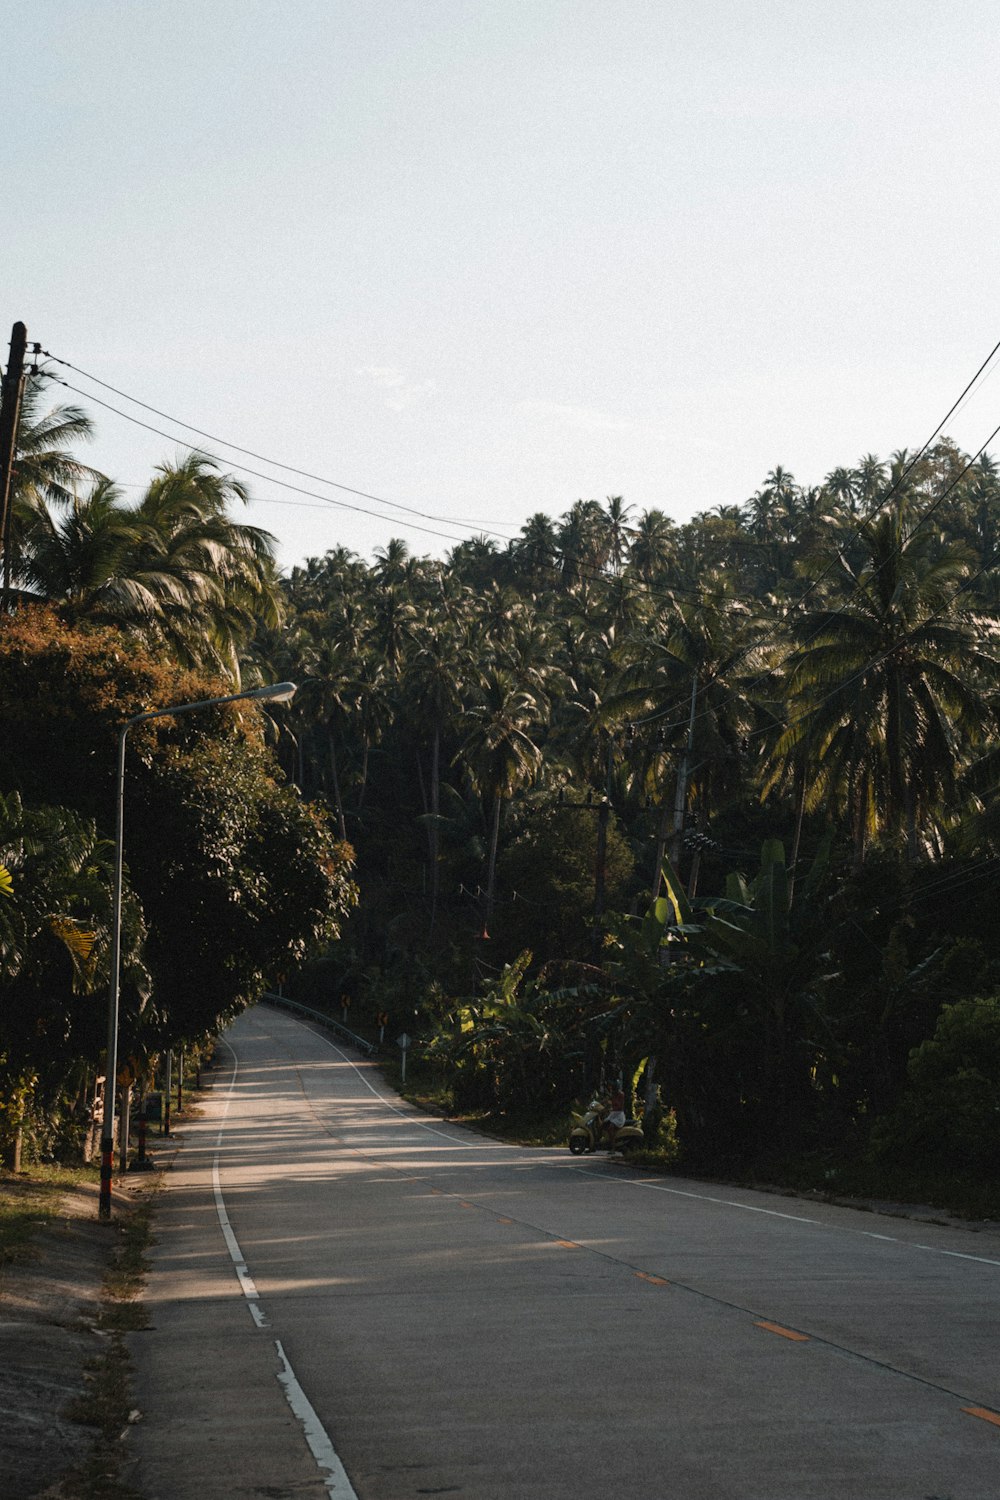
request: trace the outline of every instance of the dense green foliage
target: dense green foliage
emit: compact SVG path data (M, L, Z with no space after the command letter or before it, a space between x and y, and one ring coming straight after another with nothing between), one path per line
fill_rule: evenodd
M752 499L675 525L658 511L632 517L622 499L578 503L559 520L535 515L506 548L484 537L462 544L443 562L412 557L395 541L369 566L341 548L292 571L284 632L257 641L277 672L318 680L297 704L281 749L291 776L330 806L357 852L363 903L333 961L315 976L309 998L361 995L360 1016L388 1006L394 1022L420 1028L451 1073L454 1099L505 1111L571 1096L615 1073L673 1108L686 1160L716 1167L775 1161L782 1152L860 1150L903 1095L910 1051L931 1036L944 1003L1000 985L1000 924L996 924L998 651L996 563L1000 525L1000 485L992 459L969 460L945 440L923 457L867 458L808 490L778 468ZM665 919L645 950L641 931L664 854L700 913L689 925ZM600 861L595 840L605 798L610 842Z
M127 739L125 849L128 889L123 916L120 1058L134 1077L163 1046L202 1037L259 994L269 978L297 967L310 949L332 938L353 899L348 848L334 841L324 818L281 782L258 708L239 704L137 726ZM11 879L0 910L0 963L4 978L0 1026L0 1081L19 1117L26 1097L42 1115L55 1113L67 1091L83 1106L82 1068L100 1058L106 1032L111 930L113 795L119 727L135 711L226 693L226 685L157 661L109 627L64 625L51 610L24 606L5 621L0 643L0 858Z
M271 726L290 790L276 779L255 713L229 711L141 728L129 750L129 869L127 1026L151 1038L187 1034L300 967L310 947L341 932L291 983L309 1003L352 1004L351 1023L371 1031L380 1012L418 1038L455 1106L508 1115L567 1111L572 1098L616 1076L677 1139L684 1163L711 1170L764 1169L796 1154L818 1160L933 1156L940 1165L996 1160L968 1143L992 1139L984 1110L996 1077L993 1010L1000 987L1000 930L993 891L1000 851L999 475L990 457L969 458L944 439L926 453L864 458L808 488L777 467L754 496L675 524L660 509L634 515L622 497L577 502L559 519L537 513L508 545L472 537L443 560L413 557L394 540L369 565L340 547L276 580L267 537L228 519L242 487L202 458L164 467L135 507L67 453L88 427L74 409L43 415L30 403L17 478L14 582L48 597L50 613L24 609L6 622L0 657L0 782L7 818L55 819L92 874L108 834L115 727L139 707L203 695L242 681L293 679L303 688ZM21 1014L56 1015L68 1037L83 1023L66 994L99 989L107 917L99 900L81 901L68 863L33 922L16 930L0 870L0 920L9 974L30 945L38 995ZM22 887L30 856L5 832L0 861ZM352 915L347 848L354 849L361 900ZM37 1068L23 1025L24 1076Z

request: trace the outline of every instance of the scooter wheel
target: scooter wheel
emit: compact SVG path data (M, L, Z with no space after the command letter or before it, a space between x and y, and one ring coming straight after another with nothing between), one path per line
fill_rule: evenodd
M570 1136L568 1144L571 1154L576 1155L585 1154L588 1148L588 1144L584 1136Z

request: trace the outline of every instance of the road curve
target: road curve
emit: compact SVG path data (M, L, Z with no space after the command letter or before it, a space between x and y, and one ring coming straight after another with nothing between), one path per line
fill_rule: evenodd
M644 1173L615 1162L499 1143L416 1112L388 1090L375 1068L286 1014L259 1006L227 1033L215 1086L166 1179L147 1298L153 1328L130 1337L142 1420L130 1433L132 1481L148 1500L233 1500L287 1497L382 1500L449 1494L468 1500L570 1500L615 1494L660 1500L989 1500L1000 1497L1000 1237Z

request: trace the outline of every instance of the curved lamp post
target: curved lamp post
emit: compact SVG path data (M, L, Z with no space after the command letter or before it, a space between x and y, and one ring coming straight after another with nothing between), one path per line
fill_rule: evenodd
M146 711L130 718L122 725L119 737L116 788L116 824L110 989L109 994L106 1073L103 1096L99 1214L100 1219L110 1219L114 1147L114 1119L117 1061L122 892L125 744L128 731L138 724L158 717L173 716L237 701L289 701L297 690L295 683L284 682L251 689L238 693Z

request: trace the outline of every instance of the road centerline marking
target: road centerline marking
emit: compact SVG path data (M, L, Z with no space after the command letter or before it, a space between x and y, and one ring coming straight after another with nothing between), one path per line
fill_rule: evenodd
M810 1341L809 1336L797 1331L789 1329L776 1323L766 1320L757 1320L754 1326L773 1333L792 1341L803 1342Z
M998 1426L1000 1426L1000 1414L989 1409L981 1407L962 1407L963 1413L977 1418Z

